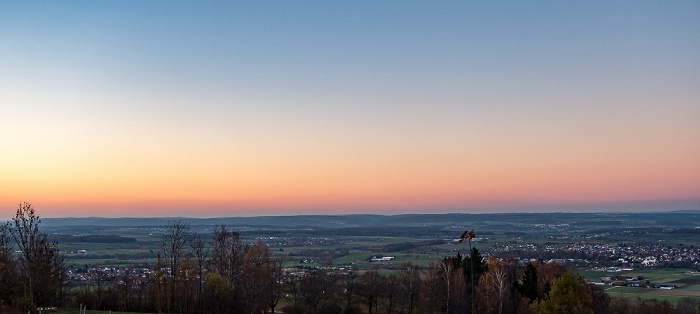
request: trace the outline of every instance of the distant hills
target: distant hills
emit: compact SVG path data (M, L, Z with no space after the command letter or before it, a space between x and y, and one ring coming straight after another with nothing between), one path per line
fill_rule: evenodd
M49 229L60 229L77 226L87 226L160 228L175 220L179 220L188 223L195 229L224 225L235 229L256 230L260 229L347 228L408 227L426 227L456 229L476 229L484 231L514 231L518 228L544 225L561 226L568 226L572 229L585 229L603 226L610 227L659 228L669 230L700 227L700 210L695 211L626 213L516 213L470 214L465 213L382 215L366 214L334 215L261 216L253 217L188 218L184 217L124 218L105 218L97 217L75 218L42 218L42 227Z

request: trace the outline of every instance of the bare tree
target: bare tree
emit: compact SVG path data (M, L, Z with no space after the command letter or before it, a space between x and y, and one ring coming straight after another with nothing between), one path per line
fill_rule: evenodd
M134 273L132 269L128 268L121 269L123 285L123 307L124 311L130 311L130 302L132 291L131 287L132 283L131 278L132 274Z
M207 243L198 233L191 238L190 245L196 261L197 265L198 277L197 276L198 282L197 305L201 311L203 303L202 293L204 274L204 264L208 256L208 250L206 249Z
M353 297L355 294L355 289L357 285L356 281L358 277L356 266L352 265L346 273L342 275L341 279L343 286L346 299L345 302L345 309L351 309L353 305Z
M244 266L243 279L241 283L242 291L246 305L247 312L257 312L266 308L269 299L270 287L273 277L268 266L270 261L270 256L269 247L259 240L256 244L251 246L247 251L244 258Z
M382 294L386 280L386 278L380 275L377 271L373 270L369 270L362 275L359 280L359 289L358 293L365 301L368 306L369 314L373 314L373 307L375 311L378 304L379 299L382 295Z
M270 308L271 313L275 313L275 308L278 304L284 293L284 271L282 267L283 263L280 259L276 258L271 258L268 265L268 271L272 276L270 284L269 291L268 305Z
M405 263L402 267L398 274L398 279L401 289L402 295L408 308L408 314L412 313L416 305L419 293L423 284L423 280L421 277L421 272L420 267L411 263Z
M512 288L509 276L507 270L507 265L493 257L490 257L488 261L488 271L480 278L479 287L480 296L483 300L480 305L480 312L489 313L497 313L502 314L504 311L504 304L508 298Z
M170 292L170 303L169 309L175 309L175 298L177 290L179 268L183 257L185 256L186 252L185 253L186 246L192 236L189 224L179 221L172 221L169 224L163 237L162 249L164 258L168 264L172 280Z
M324 288L324 281L326 281L327 274L325 270L321 269L316 269L316 270L301 278L299 289L299 291L305 304L309 307L309 313L316 313L319 305L323 302L326 292Z
M292 275L285 281L283 288L285 293L289 295L291 299L294 313L300 311L300 304L299 304L302 300L302 278Z
M394 313L393 305L394 307L394 302L398 293L399 285L398 275L395 273L391 273L387 278L387 283L383 294L387 301L388 302L387 307L387 313Z
M453 263L447 259L443 259L439 265L439 269L442 274L445 281L446 287L446 313L449 314L450 310L450 298L451 286L454 268Z
M226 226L222 225L214 231L214 241L210 265L211 270L221 275L228 280L229 284L236 284L242 271L242 264L245 253L249 247L241 241L239 232L226 230Z
M16 244L20 251L19 265L24 275L24 293L34 308L38 305L49 305L58 300L58 296L65 272L65 268L56 243L49 243L47 236L39 231L40 219L31 204L25 202L19 205L12 223L12 233Z

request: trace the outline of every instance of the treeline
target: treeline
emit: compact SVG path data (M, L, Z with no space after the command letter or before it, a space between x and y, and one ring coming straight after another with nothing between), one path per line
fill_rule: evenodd
M700 228L686 228L684 229L679 229L671 231L670 233L683 234L700 234Z
M425 246L438 245L446 242L443 240L423 240L425 241L411 242L405 242L388 244L381 247L381 251L387 253L404 251L413 249L418 247Z
M80 236L66 235L52 235L48 238L52 241L63 243L135 243L138 241L132 237L124 237L116 235L84 235Z
M260 242L254 244L244 243L238 233L220 225L210 237L193 233L188 224L178 221L171 222L165 230L160 251L150 273L144 276L132 269L123 269L109 276L96 272L84 283L71 286L55 243L50 243L38 230L39 219L30 204L22 204L12 222L2 224L0 240L0 313L36 313L38 306L66 306L100 310L169 313L245 313L275 312L280 306L285 313L521 313L599 313L608 314L647 313L698 313L698 304L688 298L675 306L665 301L644 301L610 297L599 287L586 284L574 271L556 263L548 263L538 260L523 266L514 258L484 258L476 248L470 248L467 255L448 256L423 268L409 263L388 274L340 267L283 269L281 261L272 257L269 247ZM13 254L14 247L22 254Z

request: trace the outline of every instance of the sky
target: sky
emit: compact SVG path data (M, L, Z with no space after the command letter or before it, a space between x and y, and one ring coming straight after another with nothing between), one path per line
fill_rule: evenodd
M700 5L696 1L154 1L4 1L0 3L0 219L10 219L21 202L31 202L41 217L112 217L177 216L204 217L272 215L377 213L382 214L459 212L650 211L700 209Z

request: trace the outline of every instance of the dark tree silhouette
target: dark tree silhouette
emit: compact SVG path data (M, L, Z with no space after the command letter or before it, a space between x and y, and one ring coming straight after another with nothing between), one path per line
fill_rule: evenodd
M532 301L536 300L539 294L538 287L538 279L537 268L532 263L528 263L525 269L521 284L518 287L521 294L526 297L532 302Z
M198 233L191 238L190 245L193 254L196 261L197 267L198 279L197 306L202 310L203 302L203 297L202 295L203 291L204 269L204 265L208 257L208 250L206 249L207 243Z
M419 294L424 283L421 274L421 267L410 263L403 264L401 269L398 273L398 281L400 288L400 295L404 302L408 306L407 313L412 314L418 302Z
M474 277L473 263L471 261L470 264L470 274L471 294L472 313L475 313L475 304L474 299L475 301L474 294L475 294L474 283L475 282ZM471 259L471 253L472 251L471 242L475 237L474 229L470 230L472 231L464 231L460 238L459 243L462 243L465 239L468 240L469 245L470 257L470 261Z
M239 286L242 290L243 300L245 304L246 311L250 313L256 313L266 308L270 299L271 288L271 284L274 279L273 275L270 271L269 265L270 261L270 254L269 247L258 240L258 242L250 247L244 256L242 281Z
M9 222L0 223L0 312L7 312L9 311L8 307L15 307L20 295L20 291L17 283L20 282L20 274L17 262L12 253L13 251L13 238L11 232L12 230Z
M359 286L358 293L365 301L368 307L369 314L373 314L373 306L376 310L376 308L378 301L382 294L386 280L386 278L380 275L377 271L373 270L369 270L362 275L359 280Z
M163 237L162 249L164 258L167 262L170 269L170 276L172 279L170 286L170 298L169 309L174 310L181 311L181 309L177 308L175 303L178 290L178 279L181 263L186 253L185 251L187 243L189 242L192 235L189 224L179 221L170 222Z
M346 311L353 308L353 298L356 293L357 283L357 279L359 276L356 269L356 267L354 264L346 273L342 275L341 279L345 296L345 307Z
M230 284L237 284L242 271L243 263L243 259L249 246L241 241L239 232L226 230L226 226L222 225L215 230L214 235L214 239L209 266L211 271L219 274L228 280Z
M479 282L481 275L487 272L488 268L485 260L476 247L472 247L471 251L469 256L464 259L464 265L463 270L465 273L465 279L469 280L471 281L470 285L472 290L470 290L471 295L472 309L472 313L476 313L476 297L475 299L476 290L474 289L474 285Z
M280 259L276 258L271 258L268 263L268 271L271 276L272 281L268 283L269 285L268 289L269 291L268 297L267 304L270 308L270 313L275 313L275 308L284 294L283 284L284 276L283 263Z
M20 251L19 264L22 275L22 282L25 297L29 300L31 307L55 305L59 301L59 294L65 272L65 268L56 243L47 241L47 236L39 231L39 225L41 221L31 204L25 202L19 205L12 223L12 232L15 243Z

